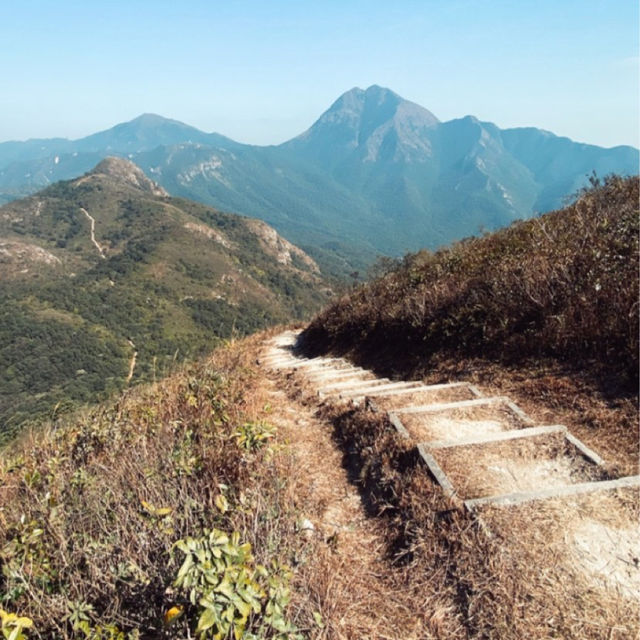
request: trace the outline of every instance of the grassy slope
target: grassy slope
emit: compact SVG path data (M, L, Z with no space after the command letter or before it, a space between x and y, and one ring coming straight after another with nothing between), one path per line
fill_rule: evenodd
M358 288L324 310L304 333L308 354L341 353L387 374L418 379L431 383L464 380L479 383L487 395L508 395L540 424L566 424L581 439L603 455L614 477L637 474L638 452L637 408L638 216L638 179L622 180L611 178L564 210L522 223L484 238L464 242L436 254L423 253L411 256L370 284ZM417 612L422 608L439 627L432 635L445 638L569 638L638 637L637 601L613 590L606 592L566 569L566 542L576 513L599 518L615 530L622 515L638 522L638 490L503 509L484 510L482 517L491 535L463 510L456 509L427 474L413 447L395 433L380 413L328 405L323 412L334 424L334 439L341 446L364 495L385 522L395 560L410 568L406 590L421 588ZM434 602L447 593L455 606L436 619Z
M214 528L239 534L241 543L251 542L255 561L245 560L244 566L264 591L246 627L262 638L295 638L295 633L269 615L267 604L286 608L288 577L283 563L300 552L300 538L293 533L297 515L284 490L286 455L274 443L275 432L263 421L268 411L260 392L258 374L252 367L259 338L220 350L204 362L185 369L157 385L142 387L120 398L118 402L84 412L33 435L26 434L0 455L0 594L0 609L30 617L35 625L29 637L100 638L138 637L188 637L187 627L193 630L203 608L189 601L188 591L173 584L185 555L171 546L178 540ZM184 615L164 632L163 615L174 606L184 608ZM253 572L258 563L268 567L262 576ZM297 613L308 625L311 613Z
M308 353L351 352L360 360L405 372L424 373L441 357L480 357L505 363L519 363L532 358L551 358L589 372L601 383L619 388L636 388L638 371L638 177L624 180L612 177L603 185L582 194L574 204L565 209L523 222L482 238L467 240L435 253L423 252L407 256L396 269L334 302L315 319L303 335Z

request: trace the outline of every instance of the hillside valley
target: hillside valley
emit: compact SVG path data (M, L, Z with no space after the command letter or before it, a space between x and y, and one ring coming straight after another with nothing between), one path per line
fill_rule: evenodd
M365 90L354 88L338 98L307 131L283 144L263 147L241 144L216 133L206 133L177 121L149 114L78 140L51 139L0 143L0 202L26 195L55 181L79 176L109 154L130 158L172 195L189 198L226 210L261 218L315 257L326 271L342 275L367 266L380 254L396 256L425 247L430 249L558 207L586 183L589 175L637 174L639 159L638 150L628 145L607 149L570 140L536 128L503 129L470 116L443 123L428 110L383 87L372 86Z
M102 399L132 383L162 376L180 362L208 352L223 340L241 336L269 325L304 318L326 300L329 292L315 262L261 221L220 212L202 204L171 197L129 160L108 157L85 175L72 181L58 182L32 196L0 207L0 367L5 372L0 383L0 440L17 431L26 421L67 411L77 405Z

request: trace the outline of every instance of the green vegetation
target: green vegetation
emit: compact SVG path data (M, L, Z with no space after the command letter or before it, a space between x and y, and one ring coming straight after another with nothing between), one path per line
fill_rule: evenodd
M603 382L637 390L638 362L638 178L622 179L612 175L601 183L597 180L568 208L524 222L485 237L463 241L435 253L424 251L407 256L397 268L335 301L316 318L302 336L309 353L352 352L358 359L382 366L391 362L396 370L426 372L434 358L445 356L480 357L506 362L519 362L527 358L550 357L589 371Z
M298 552L299 537L291 536L297 516L286 500L274 429L255 413L264 411L256 394L257 374L249 365L256 359L246 346L221 349L209 361L185 369L157 385L142 387L115 402L66 419L30 439L25 436L0 456L0 612L5 639L33 637L128 639L143 637L183 638L187 637L286 640L300 637L289 611L291 573L286 562Z
M153 380L169 372L182 361L204 355L223 340L248 334L275 323L305 318L328 297L319 275L296 255L297 263L281 264L274 253L243 217L222 213L196 203L155 195L117 174L111 175L108 166L79 180L55 184L34 197L0 208L0 237L49 253L48 263L35 254L17 255L8 263L7 276L0 283L0 365L7 373L0 381L0 442L8 440L28 422L57 415L85 403L100 401L125 387L133 354L137 353L132 382ZM106 256L104 260L91 240L89 222L81 207L95 219L95 235ZM142 172L129 162L115 160L111 162L118 172Z

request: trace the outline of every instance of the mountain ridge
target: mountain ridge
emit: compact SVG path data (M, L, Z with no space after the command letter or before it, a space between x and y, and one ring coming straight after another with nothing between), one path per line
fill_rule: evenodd
M261 146L241 144L215 133L208 134L186 124L149 113L78 141L65 141L56 152L56 142L28 143L20 151L18 143L0 143L0 202L23 196L58 179L68 179L86 172L107 154L130 158L169 193L264 220L321 262L326 271L343 274L367 266L378 254L397 255L425 247L433 249L484 229L491 230L563 205L563 200L587 184L590 174L637 174L639 151L627 145L607 149L579 142L531 127L504 129L471 116L442 122L426 109L385 88L374 85L366 89L354 88L341 95L305 132L279 145Z

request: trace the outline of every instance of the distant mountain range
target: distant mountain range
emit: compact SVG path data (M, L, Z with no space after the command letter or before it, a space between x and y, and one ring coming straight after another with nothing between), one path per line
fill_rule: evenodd
M96 401L134 381L153 379L169 370L173 363L208 352L222 339L246 334L271 324L305 318L327 300L329 292L314 261L261 221L223 213L202 204L171 197L129 160L108 157L90 172L75 180L56 183L32 196L0 206L0 440L29 419L81 403Z
M589 174L637 174L640 159L638 150L627 145L609 149L575 142L536 128L504 129L470 116L442 123L432 113L386 89L374 85L365 90L355 88L342 95L305 133L280 145L263 147L241 144L219 134L203 132L182 123L149 114L79 140L52 139L0 143L0 199L6 201L30 193L50 183L80 175L109 154L129 157L172 195L186 197L265 220L292 241L309 251L331 270L340 271L369 262L378 253L396 255L423 247L433 248L453 240L561 206L565 199L586 183Z

